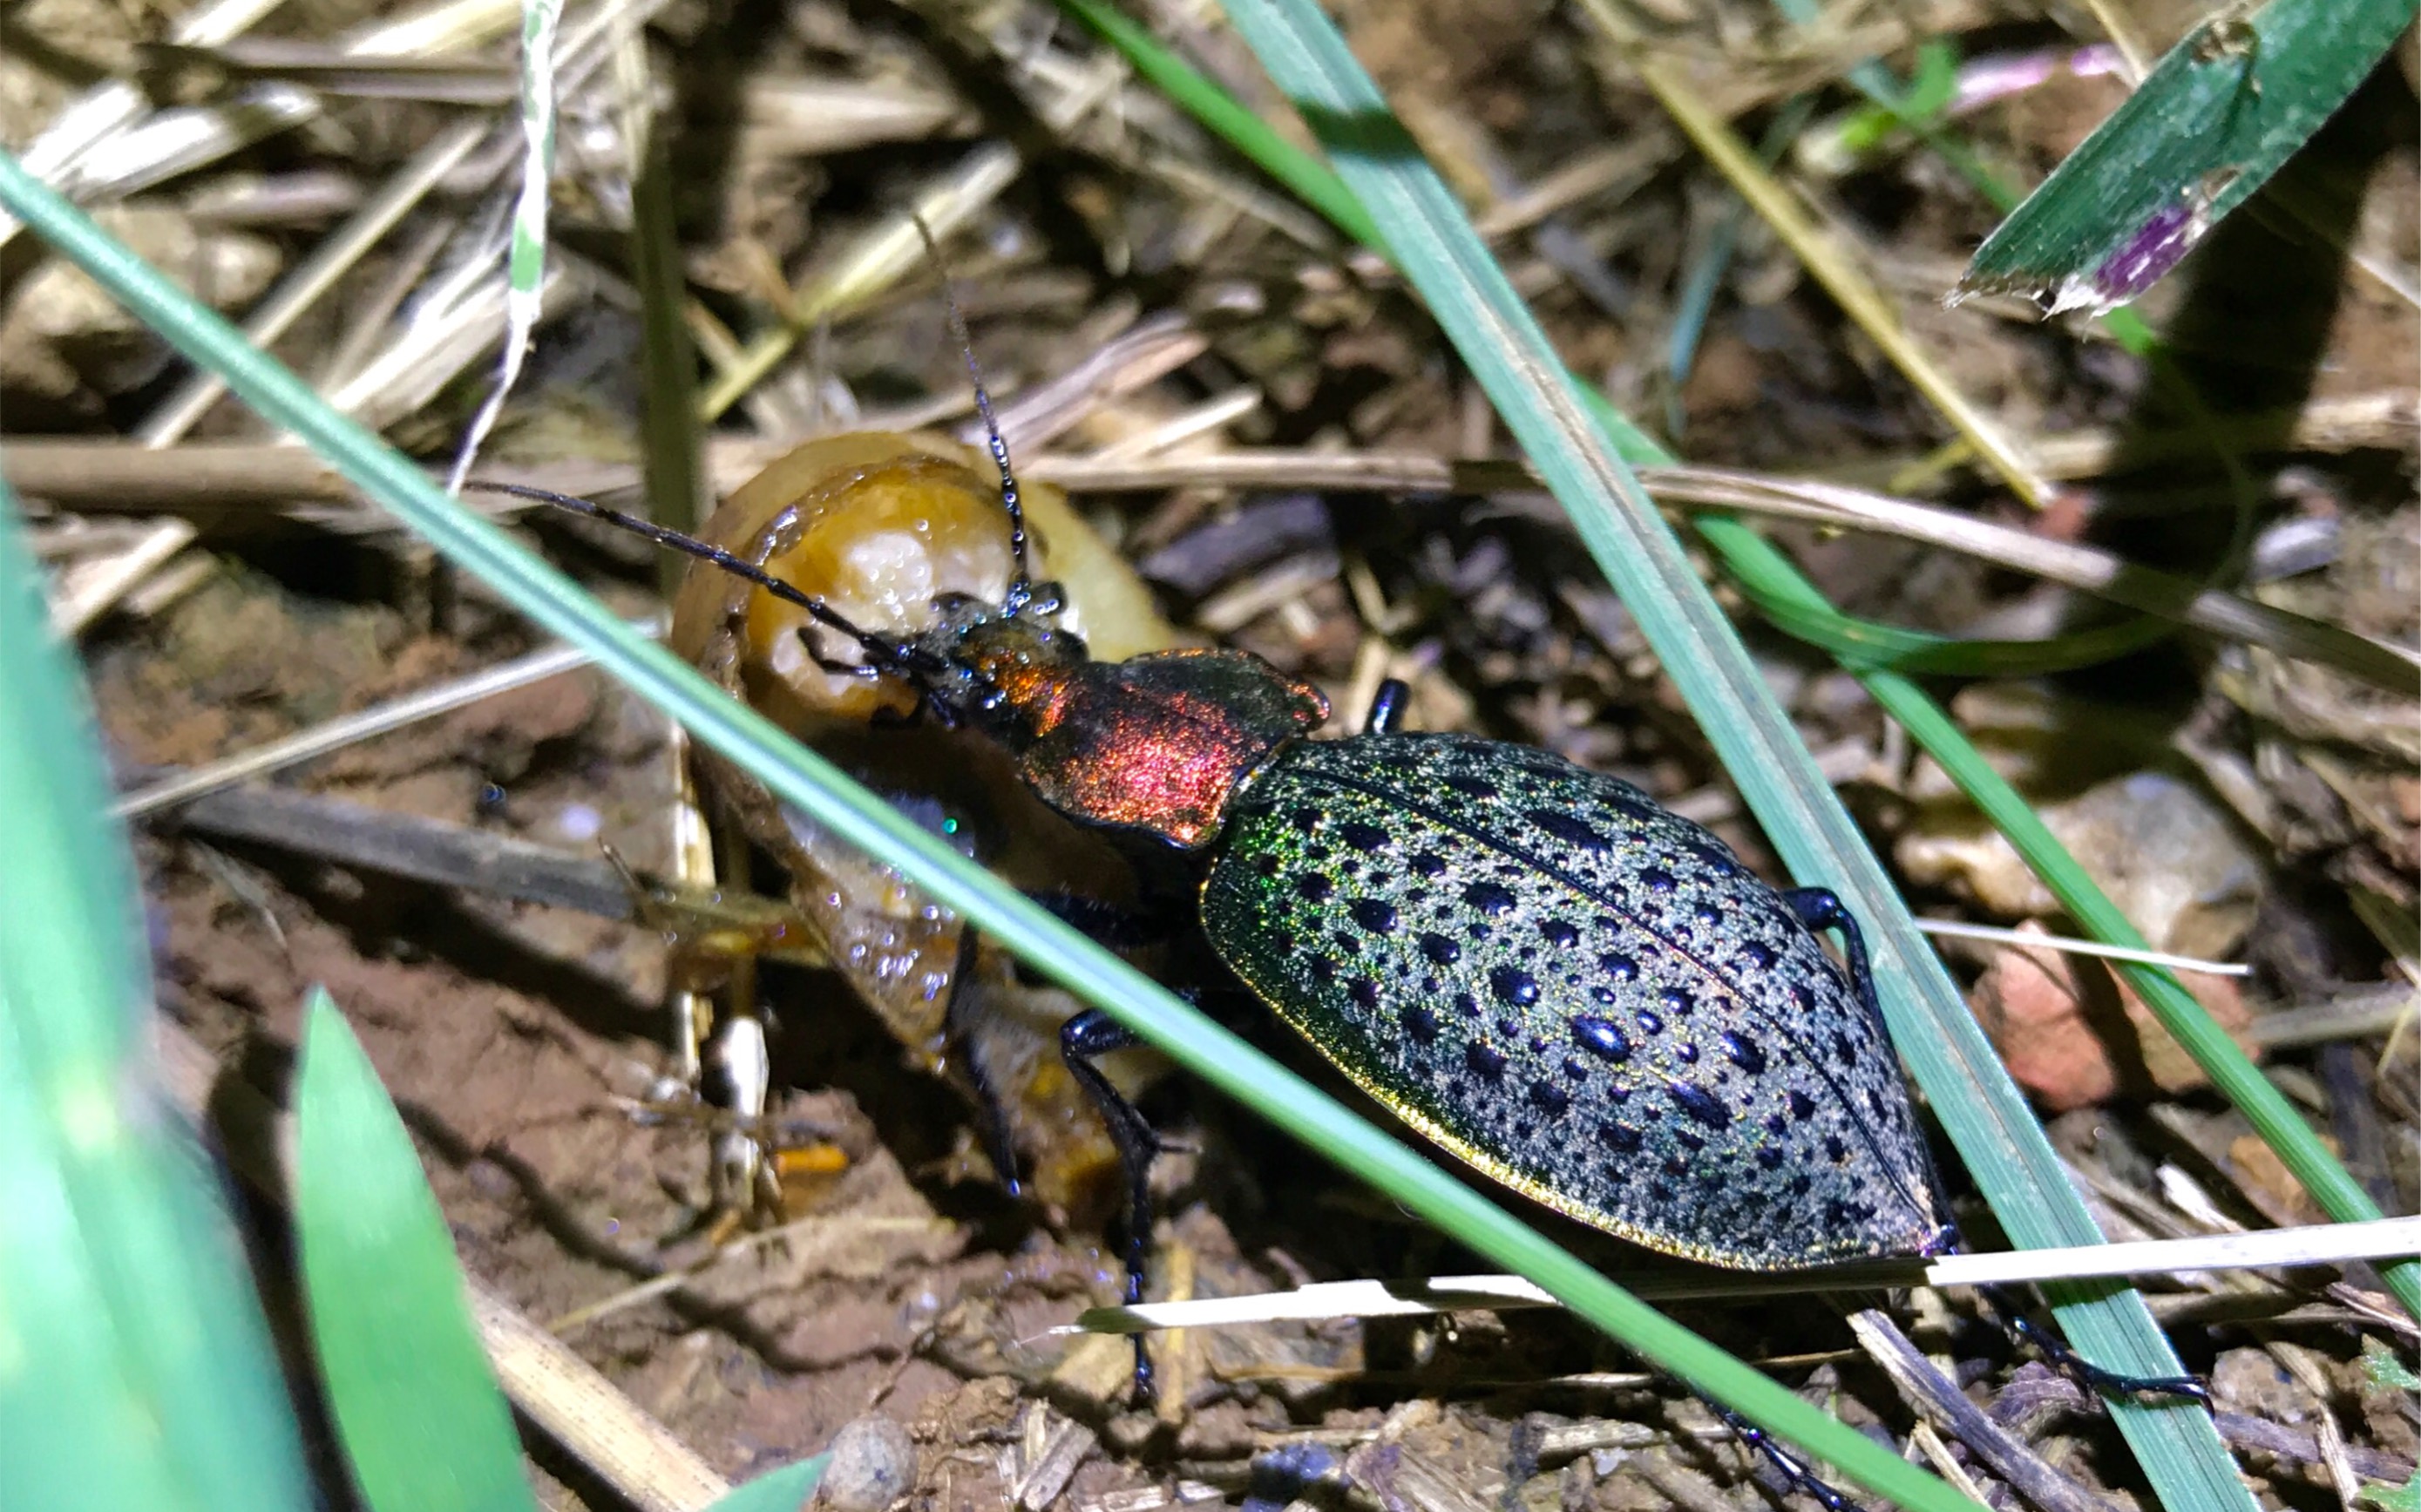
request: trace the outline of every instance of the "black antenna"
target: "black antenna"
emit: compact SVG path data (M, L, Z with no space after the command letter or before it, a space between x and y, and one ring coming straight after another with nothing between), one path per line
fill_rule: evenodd
M1000 431L968 328L955 295L954 280L933 233L920 212L912 210L910 214L941 276L950 328L961 347L973 383L975 398L1000 478L1002 502L1009 522L1015 577L1005 598L1004 607L1012 614L1024 605L1031 585L1026 529L1019 489L1013 475L1009 454Z
M462 488L533 500L600 521L704 561L750 583L786 602L803 609L816 620L856 643L869 656L897 671L907 672L916 665L911 647L862 629L815 597L720 547L648 520L576 496L521 484L468 479Z

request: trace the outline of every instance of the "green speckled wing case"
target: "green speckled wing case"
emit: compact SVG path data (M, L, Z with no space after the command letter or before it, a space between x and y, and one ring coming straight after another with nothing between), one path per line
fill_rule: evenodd
M1703 828L1664 811L1638 788L1538 751L1455 735L1386 734L1293 745L1249 785L1203 890L1203 917L1212 946L1258 995L1363 1088L1465 1161L1549 1206L1652 1249L1720 1265L1771 1271L1939 1250L1945 1240L1927 1155L1897 1058L1882 1026L1787 901Z

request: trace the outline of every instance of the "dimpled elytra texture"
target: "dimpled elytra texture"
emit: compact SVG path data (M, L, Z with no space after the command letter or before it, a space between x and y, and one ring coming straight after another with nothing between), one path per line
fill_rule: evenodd
M1374 1098L1464 1161L1550 1207L1661 1252L1735 1268L1778 1271L1942 1248L1929 1168L1897 1059L1881 1027L1788 904L1712 836L1626 784L1531 749L1448 735L1389 734L1293 745L1247 787L1202 896L1211 944L1259 996Z

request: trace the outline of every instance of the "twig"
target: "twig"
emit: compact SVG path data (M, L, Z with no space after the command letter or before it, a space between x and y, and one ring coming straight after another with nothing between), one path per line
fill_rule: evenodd
M2409 694L2421 680L2421 662L2403 650L2329 624L2132 564L2094 547L2054 541L1945 509L1834 484L1707 468L1647 469L1639 475L1660 502L1700 504L1883 534L1947 549L2179 620L2200 631L2326 664L2391 692ZM1479 494L1534 491L1542 486L1525 464L1507 460L1460 461L1408 453L1239 449L1224 452L1141 458L1036 457L1021 469L1025 477L1077 491L1147 491L1183 487L1316 489L1340 491ZM228 507L274 500L351 497L335 475L305 455L258 460L271 447L180 447L174 462L128 457L121 443L10 441L0 452L0 462L19 491L69 506L107 501L113 508ZM786 445L737 439L710 448L710 471L719 478L752 473ZM629 468L589 463L580 483L549 479L565 491L601 491L634 481Z
M2116 1512L2114 1505L2054 1467L1975 1406L1927 1359L1884 1313L1867 1309L1851 1316L1850 1325L1868 1353L1891 1379L1905 1401L1924 1418L1969 1447L2002 1479L2043 1512Z
M1975 1286L2378 1260L2421 1254L2421 1217L2188 1238L1877 1262L1793 1274L1644 1274L1625 1278L1630 1290L1648 1300L1771 1294L1876 1286ZM1090 1309L1066 1331L1119 1333L1283 1320L1319 1320L1342 1317L1422 1316L1445 1312L1555 1305L1546 1292L1514 1275L1468 1275L1413 1280L1321 1283L1259 1295Z
M413 693L190 771L126 795L112 809L118 818L131 818L234 785L250 777L281 770L445 712L586 665L591 658L574 647L554 646L465 677ZM647 625L649 633L661 633L659 621Z

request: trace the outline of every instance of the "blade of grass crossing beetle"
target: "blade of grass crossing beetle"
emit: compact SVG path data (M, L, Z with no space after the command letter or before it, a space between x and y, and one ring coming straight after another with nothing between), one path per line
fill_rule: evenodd
M1904 676L1852 663L1850 670L2002 833L2090 936L2105 943L2140 948L2144 939L2019 793L1993 770L1931 696ZM2250 1122L2333 1221L2364 1222L2379 1217L2381 1210L2326 1144L2175 977L2164 969L2132 965L2120 967L2158 1018ZM1821 595L1774 547L1737 520L1701 514L1697 527L1760 604L1773 602L1814 616L1826 606ZM2399 1262L2380 1268L2382 1277L2406 1311L2421 1317L2421 1265Z
M1777 623L1847 652L1899 645L1893 637L1913 633L1839 615L1777 550L1746 526L1712 514L1700 514L1701 533L1722 556L1732 576ZM2330 1193L2350 1190L2350 1177L2324 1146L2308 1140L2283 1149L2290 1167L2300 1174L2311 1165L2310 1186L2332 1216L2357 1219L2366 1208L2331 1206ZM1632 462L1670 463L1670 457L1592 392L1582 391L1623 458ZM1952 774L1987 769L1957 726L1945 720L1925 725L1927 748ZM1299 175L1327 175L1330 169L1289 143L1272 135L1266 148L1281 161L1265 165L1285 182ZM2123 309L2103 317L2115 335L2132 352L2159 357L2151 334ZM2055 643L1968 643L1969 650L2023 664L2019 658L2047 656ZM1182 71L1192 78L1193 92L1179 98L1192 110L1194 94L1217 93L1217 87L1171 55L1162 55L1145 71L1153 78ZM2190 1047L2212 1041L2226 1048L2207 1068L2224 1089L2235 1083L2217 1065L2236 1052L2222 1034L2200 1033L2179 1037ZM2044 852L2026 851L2030 863L2048 877L2055 865L2076 870L2074 860L2053 840ZM1105 34L1123 51L1146 50L1165 55L1165 50L1136 27ZM2180 990L2161 995L2180 1017L2190 1014L2207 1025L2208 1015ZM1871 687L1889 687L1923 698L1906 679L1861 671ZM2391 1270L2389 1283L2405 1301L2411 1267ZM2207 1468L2217 1459L2205 1442L2200 1458ZM1980 788L1972 795L1990 811L1994 805ZM2226 435L2213 432L2223 457L2227 457ZM1986 193L1999 199L1998 185L1985 184ZM1250 144L1237 144L1251 156L1261 161ZM1913 650L1924 647L1921 640L1907 643ZM1216 127L1216 117L1204 116L1205 123Z
M323 1391L363 1501L376 1512L536 1512L511 1416L480 1347L447 1228L403 1123L354 1036L323 989L314 987L306 1004L304 1046L296 1082L293 1217L313 1342Z
M296 1431L214 1171L164 1106L146 1052L149 974L125 834L107 816L108 785L100 744L65 647L55 636L12 495L0 482L0 1478L8 1504L75 1512L120 1509L303 1508L311 1504Z
M2200 25L2172 48L2137 88L1980 247L1958 287L1958 294L2019 293L2043 303L2050 310L2103 309L2132 301L2173 268L2217 223L2256 191L2335 113L2415 17L2413 0L2274 0L2248 15L2232 8Z
M1804 1402L1764 1375L1671 1322L1400 1142L1392 1139L968 860L659 647L646 641L501 531L434 489L410 461L324 404L298 380L0 152L0 202L194 361L221 374L237 396L273 424L294 431L346 476L546 631L586 648L633 693L679 719L697 737L848 843L884 860L1040 973L1145 1036L1183 1068L1494 1263L1530 1279L1630 1348L1864 1485L1918 1512L1972 1512L1977 1504Z
M1918 934L1890 879L1808 756L1670 533L1603 443L1562 365L1452 198L1398 125L1332 25L1309 0L1227 0L1234 24L1320 138L1340 175L1379 222L1399 264L1567 509L1795 877L1834 887L1864 921L1894 1039L2014 1240L2024 1248L2097 1242L2101 1238L2042 1133L1930 946ZM2196 1408L2113 1402L2112 1409L2159 1489L2187 1507L2253 1506L2209 1417ZM2062 1288L2060 1317L2075 1345L2099 1364L2127 1373L2171 1376L2183 1370L2139 1296L2124 1286Z

